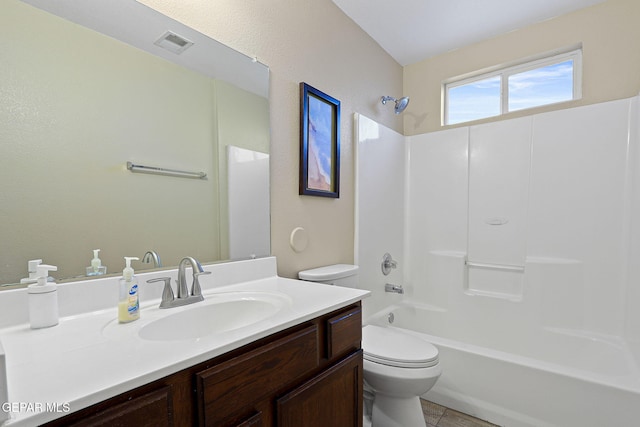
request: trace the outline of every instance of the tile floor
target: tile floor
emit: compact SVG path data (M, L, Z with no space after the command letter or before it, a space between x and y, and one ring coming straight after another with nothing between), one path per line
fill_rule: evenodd
M428 427L496 427L496 425L473 417L426 400L421 399L422 408L425 418Z

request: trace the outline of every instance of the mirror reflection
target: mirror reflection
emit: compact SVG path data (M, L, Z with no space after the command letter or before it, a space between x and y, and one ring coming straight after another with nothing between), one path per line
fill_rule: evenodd
M154 258L159 257L164 267L175 266L184 255L206 262L269 255L268 152L269 148L268 67L132 0L115 1L95 0L82 1L4 0L0 5L0 38L3 56L0 66L0 284L15 284L28 276L28 260L43 259L43 263L58 266L55 279L85 277L97 249L108 274L120 274L124 266L123 256L140 257L133 265L137 271L155 267ZM126 163L207 174L205 179L130 172ZM188 42L194 44L178 53L174 52Z

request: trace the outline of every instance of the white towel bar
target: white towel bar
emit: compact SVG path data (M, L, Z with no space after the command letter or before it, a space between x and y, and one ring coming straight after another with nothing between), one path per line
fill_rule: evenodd
M194 172L178 170L135 164L131 162L126 162L127 169L133 172L154 174L188 178L202 179L206 179L207 176L205 172Z

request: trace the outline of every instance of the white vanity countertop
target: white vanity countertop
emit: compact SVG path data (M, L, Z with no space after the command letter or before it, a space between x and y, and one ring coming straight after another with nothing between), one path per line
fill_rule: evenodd
M127 324L116 324L117 306L61 317L58 326L33 331L27 322L0 328L0 342L4 348L6 359L8 394L12 411L9 419L2 426L33 426L52 420L212 358L256 340L358 301L369 295L368 291L324 285L279 277L275 276L275 259L273 259L273 275L253 280L210 287L205 277L216 277L215 264L212 275L200 277L205 301L187 306L162 310L158 309L159 299L141 301L141 319ZM177 341L146 341L137 336L137 330L154 319L204 304L216 294L239 291L267 292L282 295L288 302L280 311L267 319L246 327L204 337ZM239 268L247 268L250 261L239 262ZM139 278L139 286L144 286L143 281ZM163 276L156 272L153 276Z

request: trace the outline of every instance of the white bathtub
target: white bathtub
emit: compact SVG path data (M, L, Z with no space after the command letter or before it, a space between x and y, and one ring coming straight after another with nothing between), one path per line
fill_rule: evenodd
M640 425L640 374L636 362L623 340L601 337L575 331L533 327L525 333L507 335L509 328L502 331L491 330L483 333L483 327L474 327L449 317L447 311L425 305L402 303L382 310L369 318L367 322L401 329L435 344L439 350L443 374L434 388L423 397L429 400L503 426L516 427L576 427L631 426ZM390 324L387 317L393 312L394 322Z

